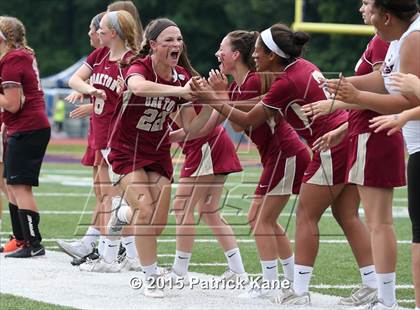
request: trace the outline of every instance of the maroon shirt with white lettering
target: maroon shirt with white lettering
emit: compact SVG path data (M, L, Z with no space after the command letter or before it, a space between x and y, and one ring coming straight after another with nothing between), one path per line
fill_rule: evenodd
M109 156L114 172L121 174L128 173L138 168L142 162L146 162L150 163L165 160L170 157L169 126L169 117L170 113L176 110L178 106L189 102L182 98L171 96L147 97L136 96L128 90L121 97L114 117L115 127L115 131L111 138L111 152ZM137 59L128 69L126 80L135 75L142 75L146 80L162 84L176 86L184 86L190 78L190 75L183 67L177 66L173 69L173 76L170 81L160 78L154 71L151 58L149 56L142 59ZM120 162L119 158L122 154L125 155L124 163ZM118 151L119 155L114 152Z
M111 120L118 103L119 94L117 93L118 83L118 77L124 78L128 68L120 69L117 61L113 61L109 60L110 50L106 47L95 49L86 59L85 64L92 70L92 74L90 77L90 85L98 89L104 90L106 94L106 100L92 97L91 100L94 105L94 111L92 119L93 132L93 149L98 150L104 149L107 147L109 134L112 128L110 128ZM122 56L123 62L133 55L132 51L128 51Z
M14 84L22 88L22 96L20 108L15 114L5 110L3 114L3 120L7 127L7 131L8 135L18 132L22 132L42 129L50 127L46 113L45 107L44 94L42 90L35 55L25 49L14 49L7 53L0 61L0 80L2 87L0 92L4 93L3 87L8 84Z

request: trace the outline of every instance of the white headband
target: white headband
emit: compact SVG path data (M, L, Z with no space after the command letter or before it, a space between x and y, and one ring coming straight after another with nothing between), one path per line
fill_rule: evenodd
M7 40L5 36L1 30L0 31L0 39L1 37L4 41L8 41Z
M269 28L261 32L261 39L270 50L279 56L283 58L289 59L291 57L290 56L283 52L274 41L272 36L271 29Z
M123 38L123 34L119 23L118 16L118 11L107 12L107 16L111 26L117 33L120 38Z

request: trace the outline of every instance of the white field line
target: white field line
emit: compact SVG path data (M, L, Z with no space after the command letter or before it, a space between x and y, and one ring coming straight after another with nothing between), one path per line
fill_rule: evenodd
M190 310L197 309L214 310L219 309L244 310L258 309L271 310L278 310L278 305L271 304L269 301L260 299L244 299L236 297L245 290L235 290L212 288L208 289L198 286L181 290L164 290L168 297L161 299L145 298L140 290L134 290L129 287L134 276L142 280L141 275L135 272L109 274L105 273L94 273L81 272L68 263L69 258L64 253L48 251L46 256L27 260L23 264L21 260L6 259L0 254L0 293L7 293L49 303L84 309L135 309L162 310L166 309L177 310ZM337 305L339 297L311 293L313 306L304 309L312 310L331 309L329 310L347 309ZM202 284L209 283L217 277L200 273L191 273L191 277L198 278Z
M38 192L34 193L35 196L44 197L90 197L94 198L94 195L90 193L74 193L46 192ZM252 194L246 194L242 195L227 195L227 198L240 199L252 199ZM406 198L394 198L393 201L396 202L406 202L409 200ZM297 197L295 195L291 196L290 201L292 201Z
M40 210L40 214L49 215L89 215L93 213L93 211L88 211L68 210L64 211L54 210ZM393 218L409 218L408 209L403 207L393 207ZM223 211L222 209L221 215L224 216L246 217L248 213L244 210L238 210L237 212ZM280 218L281 217L289 218L290 216L295 217L295 213L291 214L286 212L280 214ZM330 210L327 210L323 215L323 217L327 217L329 218L333 216ZM364 216L364 210L360 208L359 212L361 216ZM8 210L2 211L8 214L9 212ZM172 211L169 215L174 215ZM225 207L226 209L230 209L229 207ZM196 215L199 213L195 213Z
M321 238L320 243L327 244L346 244L349 242L345 239L322 239ZM59 240L64 240L70 242L77 241L80 239L74 238L45 238L41 241L46 242L56 242ZM194 243L217 243L219 242L215 239L195 239ZM158 239L158 243L176 243L176 239ZM237 239L236 241L239 243L255 243L254 239ZM398 245L399 244L410 244L413 242L410 240L397 240ZM9 232L1 232L0 235L3 236L8 236L13 233ZM291 242L294 243L294 241L292 238Z

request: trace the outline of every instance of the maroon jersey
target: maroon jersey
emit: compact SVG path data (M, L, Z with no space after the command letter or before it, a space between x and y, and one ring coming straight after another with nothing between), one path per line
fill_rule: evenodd
M12 84L19 85L22 89L22 101L19 109L16 113L12 113L5 110L3 114L3 120L7 127L7 133L10 135L16 132L20 132L43 129L50 127L46 113L45 107L44 94L42 90L35 55L24 49L15 49L6 54L0 61L0 79L1 85ZM2 87L0 90L4 94Z
M313 121L312 118L305 116L301 109L303 105L321 100L325 100L328 94L322 89L319 86L323 77L319 69L313 64L303 59L299 58L285 68L284 72L275 80L269 91L262 101L267 106L271 108L278 109L284 117L300 136L306 140L310 146L317 138L330 131L336 128L347 121L347 111L337 111L326 116L321 117Z
M277 154L280 150L283 156L289 156L297 154L301 150L306 148L302 142L300 141L298 136L291 126L281 118L279 118L276 124L273 120L268 120L263 124L256 128L249 128L245 130L246 134L250 137L251 141L256 145L260 154L262 162L263 163L271 156L273 151ZM254 72L250 72L246 77L243 83L239 88L235 81L229 86L230 97L232 101L241 101L251 99L261 95L261 81L259 75Z
M183 142L178 143L182 149L183 153L184 154L189 153L188 152L196 150L197 148L201 148L202 145L212 139L220 135L223 130L223 127L219 125L211 132L207 135L206 136L195 139L190 140ZM195 111L197 115L199 114L202 108L201 105L194 101L193 106ZM176 130L180 128L178 126L175 122L170 125L172 129L172 130Z
M93 131L93 148L97 150L104 149L107 147L111 120L117 105L119 94L117 93L118 81L118 77L124 78L124 76L128 68L124 69L120 69L117 61L113 61L109 60L110 50L106 47L95 49L87 58L85 64L92 70L92 74L90 78L90 85L98 89L104 90L106 94L106 100L91 97L91 100L94 106L94 110L92 119ZM133 55L131 51L128 51L123 55L122 60L126 60Z
M168 154L170 158L170 145L168 131L169 116L171 112L175 111L179 106L188 102L180 97L167 96L151 97L144 97L136 96L128 90L120 98L119 105L117 109L119 115L115 121L115 131L111 138L111 152L109 157L111 161L119 161L114 155L116 149L120 153L130 157L130 160L126 161L124 165L117 163L111 163L115 172L120 174L129 172L140 167L140 162L159 162L160 159L167 159ZM142 75L146 80L162 84L176 86L184 86L190 78L190 74L183 68L178 65L173 71L173 78L168 82L155 74L150 56L145 58L136 60L130 67L128 71L126 80L135 75Z
M373 67L378 64L383 62L388 51L389 43L382 40L377 34L368 44L367 48L358 62L355 68L355 72L357 76L369 74L369 73L373 72ZM375 117L381 115L371 110L351 110L349 114L349 135L353 136L361 133L372 132L374 129L369 128L369 120Z

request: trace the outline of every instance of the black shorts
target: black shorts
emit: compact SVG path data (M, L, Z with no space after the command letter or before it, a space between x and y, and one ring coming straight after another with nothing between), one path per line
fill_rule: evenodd
M407 173L408 200L408 205L409 213L412 224L413 239L413 243L420 243L420 186L420 152L417 152L409 156L409 159L407 167Z
M39 175L42 163L51 134L51 129L48 128L38 130L22 132L17 132L8 137L4 165L4 176L6 179L8 185L22 185L39 186Z

